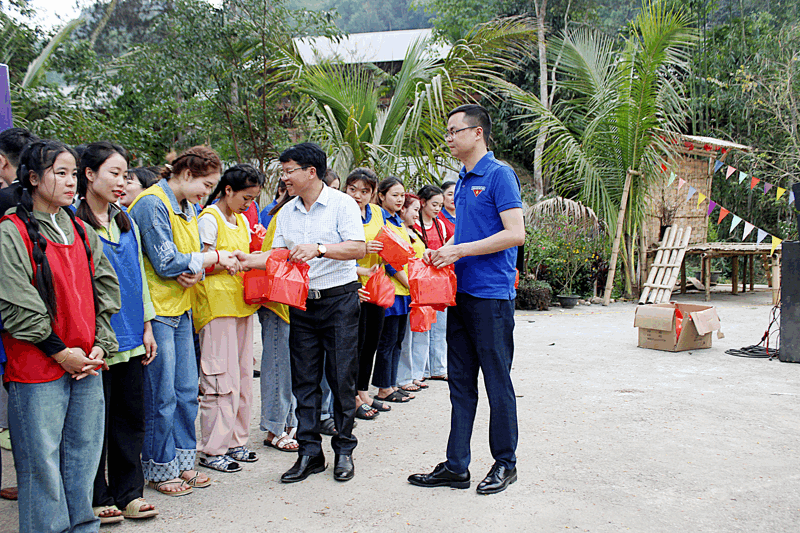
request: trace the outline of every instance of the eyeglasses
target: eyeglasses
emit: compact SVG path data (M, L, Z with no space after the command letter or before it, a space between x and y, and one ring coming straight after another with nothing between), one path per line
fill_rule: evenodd
M456 134L462 131L479 127L479 126L475 125L477 126L470 126L462 128L457 130L451 131L446 131L444 134L444 138L445 140L449 140L454 138Z
M310 167L308 166L300 166L302 167L298 167L291 169L285 170L281 172L281 178L290 178L293 173L299 170L304 170Z

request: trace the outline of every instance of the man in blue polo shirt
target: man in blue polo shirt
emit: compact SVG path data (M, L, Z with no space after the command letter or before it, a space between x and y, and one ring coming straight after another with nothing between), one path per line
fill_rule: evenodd
M454 263L458 281L457 306L449 308L447 330L448 356L448 377L452 410L446 462L438 464L431 473L410 475L409 482L417 486L469 488L470 441L478 400L478 373L482 370L490 408L490 450L496 462L477 488L478 494L493 494L504 490L517 479L515 452L518 438L516 399L510 375L513 352L516 247L524 243L525 235L519 179L509 166L496 160L487 147L491 131L491 120L486 110L479 105L463 105L449 113L445 138L453 156L463 163L455 193L456 224L454 237L438 250L427 252L427 260L438 268Z

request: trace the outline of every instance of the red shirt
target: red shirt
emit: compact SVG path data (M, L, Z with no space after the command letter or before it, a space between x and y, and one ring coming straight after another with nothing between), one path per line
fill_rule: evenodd
M439 213L438 218L444 223L446 230L446 234L445 239L448 240L454 235L455 227L455 217L451 217L443 208Z
M431 224L430 228L425 229L425 238L427 245L426 247L432 250L440 249L448 239L445 225L440 219L435 219L433 224ZM422 233L422 229L418 223L415 227L418 233Z

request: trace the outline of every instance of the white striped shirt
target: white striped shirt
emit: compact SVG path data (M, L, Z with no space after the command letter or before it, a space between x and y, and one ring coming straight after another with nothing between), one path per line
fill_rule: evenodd
M325 186L310 210L306 211L303 201L300 197L296 197L280 210L277 217L273 248L286 248L291 249L300 244L334 244L346 241L355 241L366 242L359 207L353 198L337 190ZM310 289L322 290L343 285L357 280L356 267L356 260L335 260L323 257L308 260L309 267Z

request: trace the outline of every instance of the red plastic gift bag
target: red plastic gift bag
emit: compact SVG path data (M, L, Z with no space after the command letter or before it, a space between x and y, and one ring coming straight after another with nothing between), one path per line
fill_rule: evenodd
M411 332L425 332L430 330L432 326L437 320L436 310L432 307L428 306L424 306L420 307L412 307L409 316L410 326Z
M518 269L515 269L516 273L515 278L515 282L514 286L515 290L518 289L520 280L520 274Z
M277 254L273 253L267 261L267 272L270 278L269 301L281 303L306 311L306 301L309 289L309 265L305 263L297 263L286 260L280 262L279 257L272 258ZM272 272L270 263L278 263L276 269Z
M253 269L244 273L244 302L251 305L262 305L268 302L269 284L269 280L266 272L262 270L257 270Z
M378 252L378 255L393 267L398 270L408 263L410 259L416 256L410 243L404 240L399 234L385 226L378 232L375 240L383 244L383 249Z
M393 305L395 298L395 288L390 278L386 274L383 268L379 268L376 272L371 275L366 284L365 289L370 295L368 302L387 309Z
M409 281L412 303L412 307L432 306L437 310L442 311L448 306L456 306L455 297L457 287L453 264L440 268L425 264L422 259L412 259L409 264Z
M256 224L253 231L251 235L250 252L260 251L262 250L263 242L267 232L266 228L260 224Z

